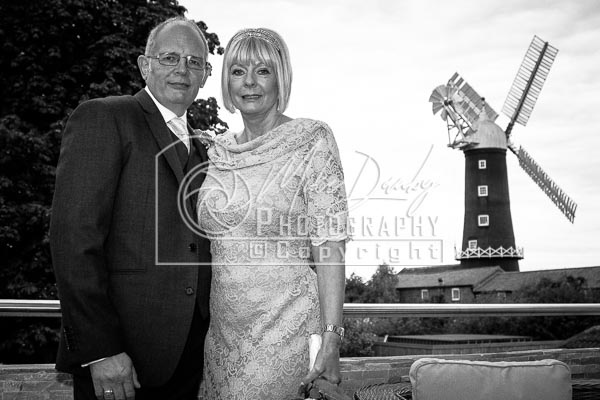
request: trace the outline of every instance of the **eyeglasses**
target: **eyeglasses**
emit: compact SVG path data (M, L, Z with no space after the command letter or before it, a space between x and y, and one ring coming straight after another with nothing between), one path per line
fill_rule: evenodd
M157 59L161 65L168 66L177 66L182 58L186 59L188 68L193 70L204 71L210 75L212 68L211 64L205 61L204 58L190 55L186 56L182 56L176 53L162 53L157 56L145 55L149 58Z

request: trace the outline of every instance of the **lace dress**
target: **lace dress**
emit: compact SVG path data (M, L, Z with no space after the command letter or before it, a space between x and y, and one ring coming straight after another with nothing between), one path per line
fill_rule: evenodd
M316 275L311 266L311 245L347 239L347 204L339 155L333 135L328 126L322 122L306 119L297 119L286 123L250 142L237 144L234 133L228 132L214 139L208 151L210 163L206 179L199 193L198 208L200 226L210 236L213 261L213 273L210 304L211 322L205 345L205 374L200 395L205 399L286 399L296 394L301 379L308 371L308 346L310 334L321 331L320 314Z

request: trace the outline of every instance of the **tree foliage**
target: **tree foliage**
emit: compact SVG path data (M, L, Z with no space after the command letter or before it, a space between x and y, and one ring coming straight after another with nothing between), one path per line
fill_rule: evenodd
M386 264L382 264L378 268L367 285L367 290L365 298L365 302L370 303L393 303L398 301L398 296L396 290L397 276L393 268Z
M362 277L359 276L354 273L352 273L350 277L346 278L345 289L345 303L363 303L366 296L367 286Z
M0 3L0 43L3 49L0 62L0 171L0 298L48 299L57 297L47 236L54 182L54 174L58 156L62 130L69 115L78 104L87 99L122 94L133 94L144 86L135 61L143 52L148 33L159 22L170 17L184 14L186 9L175 0L5 0ZM214 98L196 101L190 110L190 122L194 127L221 132L227 125L218 118L218 105ZM211 54L223 54L217 34L208 32L205 22L196 22L206 35Z
M11 0L0 3L0 41L3 55L0 59L0 84L3 94L0 99L0 242L1 277L0 298L56 298L48 247L47 232L54 181L54 171L58 156L61 132L68 116L79 103L91 98L122 94L133 94L143 87L136 63L137 55L143 54L146 38L151 28L168 17L184 14L186 10L174 0L151 1L143 0L40 0L18 1ZM218 107L215 98L197 101L191 110L190 122L196 127L219 130L226 126L218 117ZM210 52L221 54L223 50L216 34L207 32L206 24L198 22L208 39Z
M346 284L345 301L356 303L391 303L399 301L396 291L397 276L393 268L386 264L382 264L377 269L373 276L366 282L359 276L353 273L350 277L346 279Z
M374 332L374 322L368 318L362 319L353 318L344 320L345 336L340 349L340 355L343 357L368 357L374 355L373 344L377 341L377 336Z

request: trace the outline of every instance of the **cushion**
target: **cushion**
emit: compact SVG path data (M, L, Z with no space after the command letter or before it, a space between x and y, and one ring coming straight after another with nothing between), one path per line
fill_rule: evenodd
M410 367L409 375L413 389L413 400L529 400L571 400L571 376L569 368L565 363L557 360L547 360L520 362L492 362L482 361L448 360L433 358L423 358L414 362Z

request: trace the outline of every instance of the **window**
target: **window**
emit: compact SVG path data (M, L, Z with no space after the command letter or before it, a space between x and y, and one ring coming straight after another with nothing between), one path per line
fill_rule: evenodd
M478 226L482 227L487 226L489 226L489 215L478 215Z
M486 169L487 167L487 165L486 160L479 160L478 163L479 169Z
M481 197L487 197L488 195L488 186L486 185L482 185L478 186L478 196Z
M422 289L421 292L421 299L424 300L429 300L429 294L428 289Z
M460 299L460 289L458 288L452 288L451 291L452 301L459 301Z
M469 240L468 243L468 249L470 250L474 250L478 248L477 240Z

